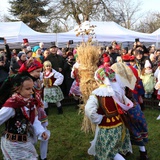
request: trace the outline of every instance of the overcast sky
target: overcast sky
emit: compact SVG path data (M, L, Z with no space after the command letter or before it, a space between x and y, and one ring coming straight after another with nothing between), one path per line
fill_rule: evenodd
M160 8L160 0L141 0L143 4L141 7L142 8L142 12L149 11L149 10L152 11L160 11L159 6ZM8 14L7 8L9 8L10 7L8 1L10 0L2 0L4 1L1 0L0 7L0 15L3 15L3 11L5 14Z

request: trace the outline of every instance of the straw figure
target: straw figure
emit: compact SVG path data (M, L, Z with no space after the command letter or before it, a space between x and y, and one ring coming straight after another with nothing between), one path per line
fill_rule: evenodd
M84 113L84 107L89 97L89 96L94 89L98 87L96 82L94 78L94 74L98 67L97 65L99 60L99 52L98 54L99 48L100 47L91 45L89 42L85 42L87 43L82 43L77 49L78 58L79 66L79 72L78 70L80 77L80 90L82 94L82 98L83 104L80 105L80 112L81 110L84 115L84 118L82 124L82 128L81 128L85 133L94 132L95 130L95 126L93 123L92 125L89 119L88 119Z

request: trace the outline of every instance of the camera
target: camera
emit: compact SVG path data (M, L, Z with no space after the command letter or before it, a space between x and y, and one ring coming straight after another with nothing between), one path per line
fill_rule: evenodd
M73 44L73 40L69 40L69 44Z
M135 42L139 42L139 38L137 38L136 37Z

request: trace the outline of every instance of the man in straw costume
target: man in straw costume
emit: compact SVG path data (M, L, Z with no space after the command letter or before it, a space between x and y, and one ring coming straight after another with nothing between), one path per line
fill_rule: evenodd
M79 67L78 69L80 80L79 84L81 93L82 93L82 97L83 103L80 108L82 111L83 113L84 111L84 105L85 105L87 100L93 89L97 88L97 84L94 78L94 74L96 70L98 67L97 65L99 60L99 56L98 52L99 48L98 46L94 46L89 43L82 43L77 49L77 58L79 63ZM90 131L94 132L95 130L95 125L92 123L91 123L89 119L84 115L84 117L82 125L82 129L85 133L89 133Z

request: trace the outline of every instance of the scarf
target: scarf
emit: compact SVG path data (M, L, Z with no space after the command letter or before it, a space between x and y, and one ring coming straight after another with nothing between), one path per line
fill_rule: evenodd
M16 93L14 94L4 103L3 107L8 107L16 109L17 108L21 108L22 112L25 117L26 118L33 124L35 117L36 113L35 115L35 110L34 105L37 105L37 100L34 98L25 98L23 97L19 94ZM30 110L29 111L30 114L28 115L25 110L24 107L26 107Z

